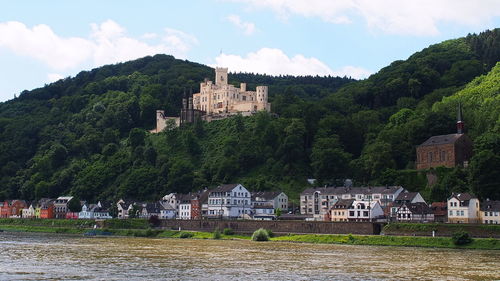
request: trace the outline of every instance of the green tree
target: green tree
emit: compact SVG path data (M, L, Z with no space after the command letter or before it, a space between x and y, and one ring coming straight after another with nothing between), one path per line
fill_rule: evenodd
M68 201L67 205L68 209L72 212L81 212L82 208L81 202L80 201L78 197L74 196L73 197L73 198Z

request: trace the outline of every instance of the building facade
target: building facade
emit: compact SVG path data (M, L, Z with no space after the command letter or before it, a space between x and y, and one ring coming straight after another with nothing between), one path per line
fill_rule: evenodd
M454 193L447 199L448 211L448 223L480 223L480 209L479 200L468 193Z
M487 200L481 203L480 212L480 219L482 223L487 224L500 224L500 201L497 201Z
M250 192L241 184L225 184L227 185L222 185L210 191L208 197L208 212L207 217L216 218L234 218L243 217L246 215L250 214L252 209Z

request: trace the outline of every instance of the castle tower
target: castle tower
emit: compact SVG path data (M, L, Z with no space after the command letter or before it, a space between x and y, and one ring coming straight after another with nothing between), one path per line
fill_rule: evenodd
M464 132L464 122L462 120L462 110L461 105L459 102L457 113L457 124L456 122L457 130L457 134L463 134Z
M216 67L215 72L215 78L216 76L215 82L216 80L216 85L220 86L227 85L228 83L228 68Z

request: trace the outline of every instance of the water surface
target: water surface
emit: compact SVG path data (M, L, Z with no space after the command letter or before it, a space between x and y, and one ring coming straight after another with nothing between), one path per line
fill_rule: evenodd
M429 280L500 280L500 251L414 248L342 245L328 245L270 242L170 239L128 238L107 237L103 238L31 233L5 233L0 233L0 248L2 255L0 262L0 280Z

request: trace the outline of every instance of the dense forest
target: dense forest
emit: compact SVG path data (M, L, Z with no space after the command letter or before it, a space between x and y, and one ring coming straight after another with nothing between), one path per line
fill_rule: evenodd
M433 45L401 61L396 61L365 80L356 81L347 77L314 77L272 76L247 73L229 74L230 83L246 82L250 90L258 85L268 85L273 114L263 112L251 117L239 116L209 123L199 122L156 134L147 133L155 124L155 109L164 109L169 116L178 116L183 92L187 89L197 91L204 78L214 79L213 69L203 65L160 55L81 72L76 77L63 79L39 89L22 92L17 98L0 104L0 200L7 198L35 199L70 194L86 200L128 198L143 200L157 199L169 192L186 192L225 183L240 182L252 190L285 190L293 200L298 200L298 193L308 186L306 179L315 177L318 185L341 185L346 178L352 178L356 185L399 184L410 190L418 190L430 201L444 200L453 191L470 191L483 198L500 199L500 78L500 28ZM414 171L415 147L431 136L454 133L457 103L462 103L467 132L474 142L474 156L467 168L439 168L428 171ZM436 184L428 187L426 173L434 173L439 177Z

